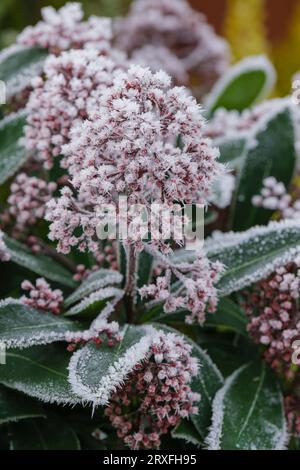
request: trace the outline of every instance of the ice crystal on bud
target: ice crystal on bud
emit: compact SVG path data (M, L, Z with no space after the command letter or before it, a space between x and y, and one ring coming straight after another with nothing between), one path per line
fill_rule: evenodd
M43 48L48 49L51 53L58 54L62 51L70 49L78 49L91 46L96 49L101 50L106 50L112 37L111 21L109 19L92 16L86 21L82 21L84 15L80 3L68 3L57 11L52 7L43 8L41 12L43 20L39 22L34 26L29 26L18 36L17 40L18 44L30 46L39 46Z
M99 51L92 49L85 50L73 50L62 53L59 57L51 56L47 59L44 67L45 81L39 77L32 82L33 91L27 104L28 117L23 141L25 146L28 150L37 150L39 159L43 161L46 168L50 168L53 164L53 157L60 155L64 144L69 143L71 127L87 118L89 102L95 100L103 87L111 85L113 77L117 69L114 59L118 61L120 67L125 61L124 57L111 53L110 58L99 55ZM62 165L66 167L68 163L62 159Z
M63 301L63 295L62 291L58 289L52 290L50 286L44 278L37 278L35 287L29 280L24 280L21 286L23 290L28 291L28 296L22 296L20 300L25 304L36 309L43 310L51 312L56 315L60 314L61 308Z
M190 385L192 378L196 376L198 371L198 364L196 359L191 356L191 347L181 338L175 334L159 332L154 338L148 354L142 363L136 365L127 378L124 384L120 385L111 397L109 404L105 412L112 424L117 430L118 437L122 439L126 445L133 449L157 449L160 445L161 436L167 433L169 429L176 426L182 418L187 418L199 411L195 404L200 400L199 394L192 392Z
M0 230L0 261L2 262L6 262L10 260L10 258L11 258L5 243L3 237L4 239L4 234L2 230Z
M23 230L27 225L35 225L38 219L42 219L45 214L45 204L52 198L53 194L57 187L56 183L52 182L48 183L44 180L33 176L32 178L24 173L20 173L13 182L10 188L11 193L8 199L9 209L9 214L15 218L16 226L15 228L19 231Z
M168 258L160 256L160 265L165 268L165 273L157 278L155 284L146 285L140 289L140 293L143 298L148 297L155 299L158 302L164 302L164 312L174 312L179 309L185 309L191 312L186 318L186 322L190 324L195 323L204 324L206 313L215 311L217 306L218 299L215 285L220 274L223 270L223 266L219 262L211 263L200 251L194 262L190 263L172 264ZM171 289L171 282L172 274L179 281L177 290Z
M185 83L186 75L191 73L200 77L202 89L206 89L226 70L229 60L229 56L227 43L215 34L211 26L207 24L205 17L192 9L185 0L135 0L132 5L127 17L120 21L117 25L117 40L120 47L125 49L131 56L141 58L145 54L144 63L148 60L148 65L154 65L154 70L160 68L165 70L173 76L179 85ZM182 72L178 73L181 67Z
M244 292L244 297L243 306L250 319L248 326L249 333L256 343L263 344L266 348L264 355L266 360L277 372L286 375L288 379L294 376L291 367L293 348L292 346L294 341L300 339L300 313L298 305L299 301L300 281L300 258L299 255L295 257L294 261L285 266L277 268L268 278L256 284L248 291Z
M67 156L71 181L76 193L67 188L63 189L61 198L48 204L47 219L52 222L50 236L54 240L59 240L58 249L67 253L71 246L79 245L79 249L96 249L97 245L90 242L96 237L96 229L100 221L96 210L104 204L114 204L119 195L127 195L129 204L142 204L148 208L151 203L166 204L172 206L176 200L192 203L206 203L212 183L223 170L223 166L216 161L220 152L211 145L210 140L203 138L204 120L195 99L187 95L186 90L182 88L170 88L170 78L164 72L152 73L149 69L132 65L128 72L121 72L114 79L112 87L106 88L101 95L96 106L90 110L87 120L72 129L70 144L63 146L63 153ZM77 237L73 233L77 227L82 227L83 233ZM178 135L181 141L178 147Z

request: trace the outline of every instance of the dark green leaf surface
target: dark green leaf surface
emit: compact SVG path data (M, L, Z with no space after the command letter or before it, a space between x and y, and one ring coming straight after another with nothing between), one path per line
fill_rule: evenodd
M26 247L17 241L5 236L4 240L11 258L11 261L23 267L32 271L37 274L60 284L70 287L76 287L76 282L72 278L72 274L66 269L51 258L45 255L39 254L34 254Z
M82 400L74 395L68 382L68 366L70 357L70 353L66 352L66 347L58 344L53 344L45 346L35 346L25 350L13 349L6 352L6 365L0 366L0 383L8 387L19 391L48 403L56 403L69 404L80 403Z
M0 340L6 344L6 347L13 348L17 347L21 348L35 345L51 343L60 340L64 340L66 333L70 331L78 331L82 328L77 322L73 322L59 316L56 316L49 312L39 311L22 304L9 299L7 302L0 302Z
M212 425L207 441L209 449L214 450L220 449L225 450L278 450L284 448L287 440L286 425L284 415L283 400L280 388L274 376L263 363L258 362L245 365L233 373L225 382L224 386L219 391L214 399Z
M22 394L6 388L2 386L0 388L0 425L11 422L14 422L25 419L39 417L44 417L45 415L44 411L38 403Z
M55 416L51 416L46 419L33 419L24 421L11 425L9 429L10 433L11 450L80 450L80 443L74 431L67 423Z
M23 134L23 129L26 119L25 111L9 116L0 121L0 184L2 184L9 178L14 175L19 168L25 163L29 155L26 149L20 145L19 141Z

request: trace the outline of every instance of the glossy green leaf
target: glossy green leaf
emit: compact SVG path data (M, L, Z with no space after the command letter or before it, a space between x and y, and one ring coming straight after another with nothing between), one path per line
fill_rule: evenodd
M300 250L300 223L297 221L292 221L272 222L266 227L255 227L245 232L222 234L214 240L208 240L205 246L208 257L213 261L220 261L226 268L217 285L220 295L225 296L242 289L265 278L272 273L277 266L281 266L293 260L295 256Z
M0 383L8 387L48 403L71 404L80 403L81 399L74 395L68 382L68 367L70 356L66 349L66 345L52 344L45 346L35 346L24 350L14 349L6 351L6 364L0 366Z
M211 429L206 441L210 450L277 450L284 449L287 441L287 435L283 404L283 397L279 386L273 374L267 368L265 364L259 362L245 365L236 371L226 380L224 385L217 393L213 403L213 413Z
M29 398L22 394L6 388L2 386L0 388L0 425L25 419L39 417L45 417L45 413L39 404L35 401Z
M47 51L38 47L33 47L21 46L13 46L2 51L0 55L0 80L4 81L7 88L7 98L10 98L23 90L30 85L32 78L41 74L44 62L48 54Z
M0 341L4 343L7 348L23 348L35 345L51 343L57 341L64 340L65 336L67 332L79 331L82 327L77 322L73 322L61 317L48 312L35 310L13 299L8 299L0 303Z
M217 108L224 108L228 110L236 110L241 111L252 106L259 101L264 99L271 91L275 83L275 72L274 68L268 59L263 56L254 56L244 59L230 68L226 74L216 83L206 101L206 107L211 115Z
M31 271L50 280L69 287L76 287L76 282L72 279L72 275L68 270L48 256L41 254L34 254L26 247L17 241L5 236L4 240L11 258L11 261Z
M106 269L101 269L91 274L86 280L84 280L81 284L65 301L64 304L67 307L81 300L97 290L110 286L120 284L122 280L121 274L115 271Z
M0 121L0 184L2 184L9 178L14 175L19 168L25 163L29 156L28 152L19 142L19 141L23 134L23 128L26 120L26 116L24 111L17 113L9 116Z

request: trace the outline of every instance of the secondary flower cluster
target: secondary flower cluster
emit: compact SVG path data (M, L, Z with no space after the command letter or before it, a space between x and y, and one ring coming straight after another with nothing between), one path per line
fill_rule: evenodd
M152 298L157 302L164 302L164 311L169 313L181 309L187 310L191 313L186 316L185 320L188 324L197 323L202 325L208 312L215 312L218 301L217 292L215 284L223 270L223 266L219 262L211 263L200 251L193 263L172 264L166 257L160 257L160 266L165 268L165 272L163 276L157 277L155 283L143 287L139 290L142 298L148 297ZM177 289L171 287L171 279L173 275L177 280Z
M283 183L278 181L273 177L268 177L263 182L263 187L260 194L253 197L252 202L254 206L261 207L271 210L275 211L279 211L280 215L282 219L298 219L300 215L300 199L293 200L293 198L287 191Z
M296 257L294 262L284 267L277 268L275 272L267 279L255 284L250 292L245 293L245 298L243 305L250 319L248 326L249 333L256 343L259 343L267 347L264 353L265 360L278 372L285 374L288 378L291 373L292 359L293 350L292 345L294 341L300 339L300 312L298 307L300 286L300 257Z
M15 230L22 231L27 226L36 224L37 220L44 218L45 212L45 204L52 198L53 194L57 187L56 183L52 182L48 183L42 179L34 176L30 177L25 173L19 173L15 179L10 188L11 193L8 199L9 209L9 214L15 218Z
M17 40L18 44L29 46L39 46L48 50L53 54L58 54L63 51L71 49L81 49L85 47L92 47L100 51L109 50L112 33L111 23L109 19L92 16L86 21L83 21L84 14L80 3L68 3L57 12L53 7L46 7L41 10L43 21L41 21L34 26L29 26L18 36Z
M185 84L189 73L199 76L201 80L202 91L206 90L228 67L229 55L227 43L215 34L212 28L208 25L204 16L193 10L185 0L135 0L132 4L128 15L117 24L117 42L120 48L124 48L135 60L139 56L144 65L147 56L148 65L154 65L154 70L163 69L173 76L178 84Z
M91 243L99 223L99 207L104 204L116 204L119 196L125 194L128 198L128 204L143 204L147 209L152 202L173 206L173 201L184 201L188 203L206 203L212 183L224 168L217 161L220 152L211 145L210 140L203 138L204 120L197 102L181 88L170 88L170 78L163 72L152 74L149 69L138 66L131 66L128 72L121 72L113 79L113 86L103 90L95 107L91 107L87 120L72 129L70 144L63 146L63 153L68 157L68 167L76 194L68 188L63 189L61 198L48 204L47 220L51 221L50 234L51 240L59 240L58 249L66 254L72 246L79 245L79 249L96 249L96 244ZM79 226L82 230L82 234L76 237L74 232Z
M47 59L44 67L45 81L40 77L36 78L32 83L33 89L26 107L28 114L23 143L27 149L37 151L39 158L47 169L51 168L53 164L53 157L61 155L63 145L69 142L71 126L87 118L89 103L96 101L101 89L112 84L113 77L117 69L116 59L120 67L123 62L123 55L119 56L117 52L111 54L111 58L101 56L95 48L86 50L73 50L65 52L57 57L51 56ZM66 168L67 162L63 159L61 163Z
M37 278L35 287L29 280L24 280L21 285L22 289L28 292L28 296L22 296L20 300L25 304L36 309L48 311L56 315L60 314L63 301L63 295L62 291L58 289L52 290L50 286L44 278Z
M175 334L169 333L161 333L156 337L146 358L141 364L137 365L127 378L125 384L119 387L113 395L105 412L113 426L117 429L118 437L122 439L126 445L133 449L142 449L159 448L161 436L167 433L170 428L176 426L182 418L186 418L198 412L198 408L194 404L200 400L199 394L192 392L190 385L192 378L196 376L198 371L198 364L196 359L191 356L191 347Z

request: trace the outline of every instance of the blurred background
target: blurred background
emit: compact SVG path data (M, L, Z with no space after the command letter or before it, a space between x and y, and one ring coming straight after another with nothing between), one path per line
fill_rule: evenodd
M214 26L218 33L224 35L231 45L234 61L250 54L264 53L268 55L276 67L278 74L277 95L284 95L290 91L291 76L300 69L300 0L210 0L189 0L194 8L205 13L210 23ZM41 8L48 5L58 8L65 4L67 0L0 0L0 48L4 47L12 43L17 33L27 25L34 24L39 20ZM82 0L86 14L92 14L110 16L120 15L126 12L131 0Z

